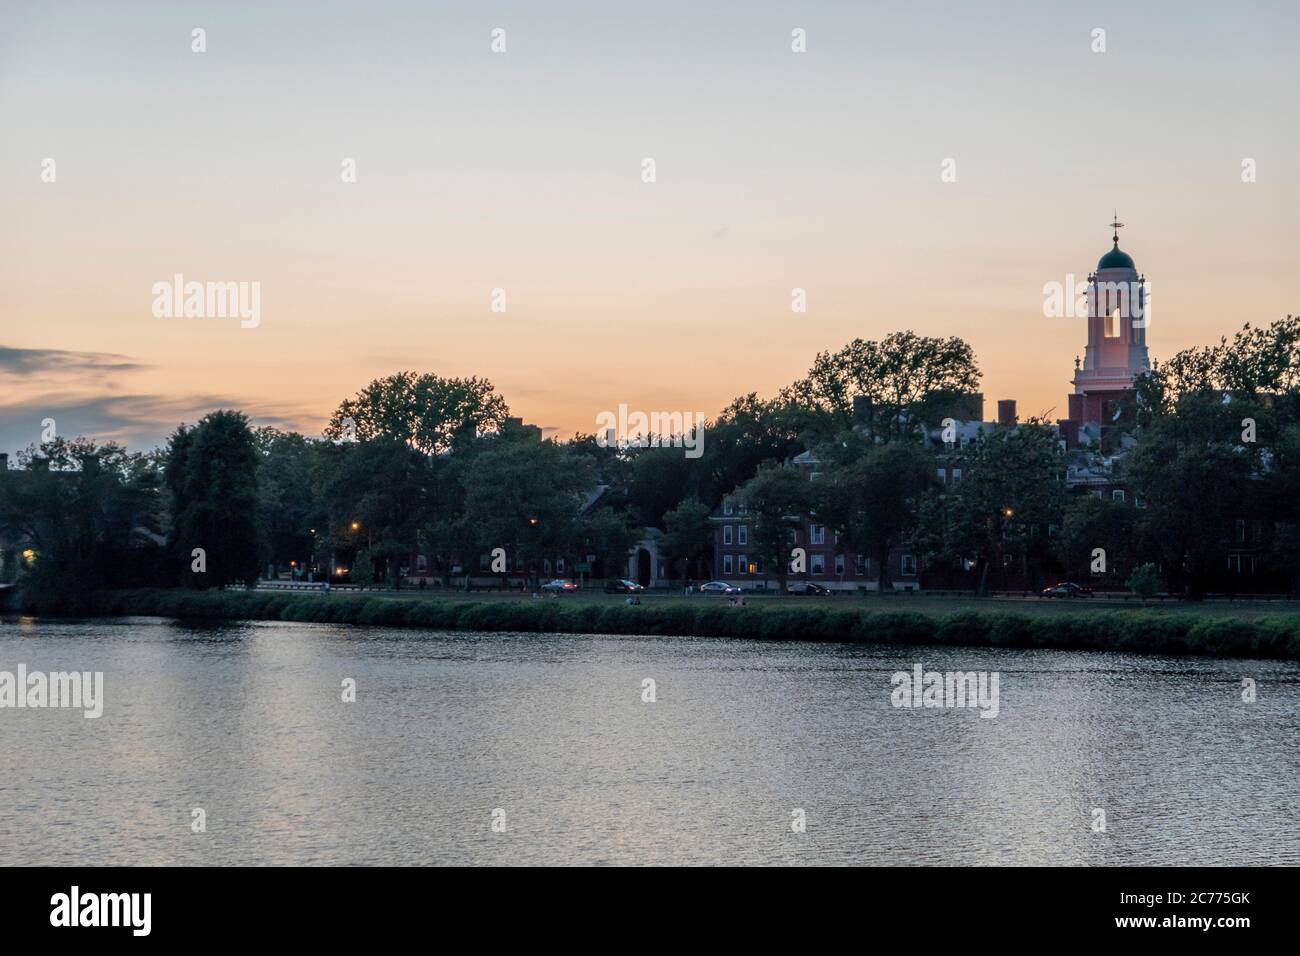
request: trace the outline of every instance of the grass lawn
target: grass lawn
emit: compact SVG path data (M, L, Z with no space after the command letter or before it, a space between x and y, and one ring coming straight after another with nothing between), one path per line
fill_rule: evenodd
M1144 611L1150 614L1190 614L1212 618L1250 618L1300 615L1300 601L1278 600L1214 600L1195 602L1160 600L1148 602L1097 597L1069 599L1027 597L985 597L936 595L911 592L900 592L884 596L839 595L816 597L785 595L746 595L746 606L761 609L800 607L869 611L908 611L934 616L970 611L1001 611L1034 617L1067 614L1073 616L1091 612ZM368 596L398 600L420 600L465 601L479 603L496 601L515 602L535 600L530 593L477 590L467 593L453 589L434 588L417 590L363 592ZM679 593L647 593L640 596L644 606L727 604L727 598L695 594L688 597ZM624 604L626 596L590 589L571 594L541 599L569 604Z

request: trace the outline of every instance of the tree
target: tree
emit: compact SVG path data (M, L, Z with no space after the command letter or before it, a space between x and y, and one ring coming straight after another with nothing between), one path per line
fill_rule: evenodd
M1065 500L1062 453L1055 433L1043 423L1032 419L1014 428L999 428L968 447L963 482L944 489L939 507L927 509L933 521L937 517L949 539L941 546L949 553L975 555L979 569L978 592L987 593L990 567L996 562L1018 561L1030 587L1036 588L1039 565L1049 554L1049 527L1059 522Z
M1178 399L1178 413L1159 417L1142 429L1137 446L1124 458L1122 471L1144 502L1138 532L1158 551L1171 588L1179 588L1190 599L1203 596L1226 554L1235 520L1252 510L1251 500L1265 490L1251 480L1256 452L1239 442L1238 411L1222 404L1214 395L1192 394Z
M736 497L754 520L750 540L754 548L768 566L777 568L781 593L786 591L795 535L810 505L809 480L794 469L772 466L760 469L755 476L737 490Z
M714 421L706 423L704 430L704 453L699 462L704 472L688 491L710 507L716 507L725 495L754 476L761 466L781 463L806 449L796 430L801 420L798 411L783 400L763 401L753 392L733 400ZM683 487L681 500L686 500L687 490Z
M363 548L358 550L352 562L350 573L352 583L365 587L375 584L375 569L367 549Z
M335 549L366 549L375 572L396 586L400 586L401 568L417 549L418 531L429 519L437 461L395 438L384 437L333 446L326 456L319 491L328 508L330 543Z
M462 555L467 568L475 553L489 553L492 549L503 548L516 568L527 569L535 588L542 560L572 555L582 538L581 512L584 496L592 489L592 462L557 443L520 437L493 440L469 462L463 474L464 512L456 534L476 551Z
M194 587L221 587L238 582L253 584L258 578L258 492L257 479L258 451L245 414L221 409L208 414L193 429L182 426L171 436L165 475L170 508L170 546L184 583Z
M640 538L639 530L631 526L626 515L609 508L601 508L585 517L584 527L585 545L589 552L596 555L601 564L606 578L621 578L626 571L628 554Z
M1264 396L1295 395L1300 391L1300 316L1289 315L1263 328L1253 328L1248 322L1235 334L1231 343L1224 336L1217 345L1181 350L1164 363L1158 362L1135 383L1145 422L1175 413L1182 398L1228 393L1237 399L1256 400Z
M16 543L13 553L6 555L6 572L12 560L19 566L17 582L22 605L35 610L56 610L65 613L82 609L89 594L100 587L154 585L166 582L166 567L154 542L159 525L161 473L156 456L131 453L114 443L99 445L86 438L56 439L20 453L19 468L0 471L0 535Z
M1127 584L1130 590L1140 598L1144 600L1150 600L1158 592L1160 584L1159 570L1155 564L1145 563L1134 569L1128 578Z
M295 561L311 563L315 544L312 528L326 528L328 521L327 508L317 497L314 479L322 451L320 442L308 439L296 433L263 426L253 432L259 456L258 472L259 508L258 522L261 535L261 564L270 563L277 568Z
M510 411L488 380L476 378L444 378L431 374L405 371L372 381L352 399L345 400L338 406L324 432L332 440L368 440L384 438L403 442L427 455L448 451L457 441L502 428Z
M889 558L892 549L916 529L921 498L935 483L934 457L922 447L908 443L891 443L869 447L864 453L828 470L813 484L816 515L821 522L839 531L839 547L842 552L873 555L878 565L878 591L882 594L890 587Z
M1136 565L1136 511L1131 503L1117 503L1089 493L1072 499L1065 511L1060 530L1053 541L1053 551L1071 577L1084 578L1092 573L1097 548L1103 551L1105 579L1114 583L1123 582Z
M695 576L702 579L705 575L704 568L712 551L716 530L709 507L697 499L691 497L664 515L665 534L661 542L661 550L683 578L688 576L691 563L695 563Z
M819 352L807 376L783 390L782 398L806 414L804 426L825 437L860 424L871 437L884 441L912 435L920 422L933 417L933 405L977 389L980 375L971 346L960 338L927 338L907 331L892 333L879 342L855 339L835 353ZM861 414L855 416L854 399L860 395L866 404Z

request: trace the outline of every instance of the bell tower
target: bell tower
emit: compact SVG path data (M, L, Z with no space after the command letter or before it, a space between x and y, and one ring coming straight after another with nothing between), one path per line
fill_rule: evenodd
M1069 417L1081 425L1095 422L1105 425L1118 418L1119 405L1132 401L1134 380L1150 368L1145 338L1149 315L1145 277L1138 274L1131 256L1118 248L1118 229L1125 225L1116 218L1109 224L1113 230L1113 248L1101 257L1095 271L1088 276L1087 344L1082 362L1076 359L1076 370L1072 382L1075 391L1069 397Z

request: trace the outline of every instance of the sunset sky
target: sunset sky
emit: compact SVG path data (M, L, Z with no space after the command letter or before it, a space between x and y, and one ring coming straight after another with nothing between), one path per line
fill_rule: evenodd
M286 3L0 3L0 452L40 440L41 422L146 450L213 407L241 407L255 420L316 434L332 409L374 377L403 369L489 377L517 414L562 436L593 430L597 413L619 408L716 412L740 393L770 395L805 372L818 351L902 329L969 340L983 370L987 415L998 398L1018 398L1021 413L1063 417L1074 357L1084 346L1083 319L1045 319L1043 284L1086 275L1109 247L1112 210L1127 224L1120 238L1154 292L1148 343L1153 358L1300 310L1300 125L1297 3L999 3L999 16L949 3ZM151 286L180 273L188 280L260 282L261 326L243 330L237 318L155 318ZM791 313L792 288L807 289L808 312ZM807 53L791 52L792 29L807 30ZM491 52L491 30L506 30L507 53ZM490 311L492 289L505 289L507 312ZM191 52L193 28L206 30L206 53ZM956 159L956 182L940 182L944 159ZM645 157L656 160L657 182L641 182ZM1094 28L1106 29L1106 53L1092 52ZM357 182L340 179L347 157L356 159ZM1256 161L1257 182L1242 183L1245 158ZM44 160L55 160L56 182L42 182Z

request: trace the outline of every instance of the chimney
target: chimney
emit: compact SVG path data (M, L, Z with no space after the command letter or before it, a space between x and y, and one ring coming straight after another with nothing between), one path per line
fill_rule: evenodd
M1072 419L1057 420L1058 432L1059 436L1065 441L1067 450L1073 450L1079 447L1079 422Z
M854 395L852 399L853 409L853 420L856 425L862 425L867 423L869 419L871 406L870 397L863 395Z
M997 404L998 424L1005 426L1015 425L1017 421L1016 404L1016 400L998 400Z

